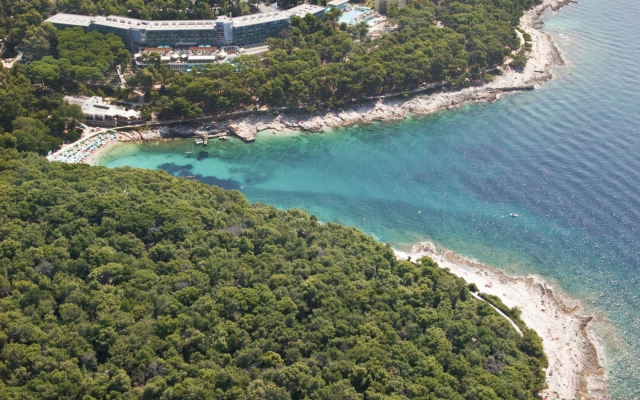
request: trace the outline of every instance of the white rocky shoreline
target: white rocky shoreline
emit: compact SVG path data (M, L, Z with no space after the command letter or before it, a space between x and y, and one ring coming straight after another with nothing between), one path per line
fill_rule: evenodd
M530 90L552 78L551 68L563 65L563 60L551 36L539 29L540 19L548 8L555 12L564 5L571 3L571 0L544 0L541 4L527 11L521 19L519 26L522 30L530 34L532 39L532 47L526 67L520 71L512 69L507 64L501 67L502 74L487 84L454 91L443 89L432 94L416 95L408 99L393 98L358 104L343 111L329 111L320 115L303 116L299 114L262 115L252 115L231 120L226 125L229 132L246 141L254 141L258 132L266 130L281 132L288 130L299 130L311 132L323 132L326 128L335 129L358 125L367 125L375 121L395 121L404 119L411 115L426 115L458 107L466 103L497 100L502 93L525 90Z
M411 115L427 115L443 110L448 110L473 101L493 101L505 90L492 90L485 87L479 88L468 88L451 92L442 92L427 96L416 96L408 100L381 100L377 102L360 104L343 111L336 112L332 111L303 120L299 115L279 115L275 116L261 115L244 118L228 125L229 131L236 136L248 142L255 140L256 134L261 131L268 130L279 132L287 130L298 130L310 132L322 132L328 128L334 130L340 128L361 125L368 125L375 121L386 122L401 120ZM529 90L533 87L523 87L518 90ZM514 91L511 87L509 91Z
M543 348L549 360L549 366L546 370L547 388L540 393L542 398L548 400L567 400L571 399L594 400L608 400L606 375L602 365L597 343L588 326L594 317L587 312L581 302L565 295L538 276L514 277L494 268L467 259L450 251L438 248L433 242L420 242L407 251L394 251L397 258L418 261L425 256L430 257L441 266L469 283L475 283L481 292L500 297L504 304L510 308L517 307L522 311L521 318L529 328L534 329L543 340ZM597 320L605 317L595 316Z

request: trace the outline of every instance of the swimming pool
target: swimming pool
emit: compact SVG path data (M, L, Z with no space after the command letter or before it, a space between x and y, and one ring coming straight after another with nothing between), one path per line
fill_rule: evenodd
M364 7L358 7L346 12L339 18L338 22L340 23L344 22L349 25L353 25L358 23L362 21L365 21L373 17L373 13L371 9ZM368 13L370 15L364 15Z

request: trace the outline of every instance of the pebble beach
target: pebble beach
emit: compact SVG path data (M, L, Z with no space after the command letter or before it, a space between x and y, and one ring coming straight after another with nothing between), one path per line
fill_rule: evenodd
M406 251L395 251L398 259L410 259L415 262L426 256L430 257L441 266L469 283L475 283L481 292L497 296L510 308L517 307L522 311L521 319L543 339L543 346L549 361L549 366L546 370L548 388L541 395L548 400L575 399L607 399L607 387L605 374L599 359L596 342L587 329L594 316L588 314L580 302L565 295L538 276L511 277L501 271L467 259L449 251L438 249L432 242L421 242Z

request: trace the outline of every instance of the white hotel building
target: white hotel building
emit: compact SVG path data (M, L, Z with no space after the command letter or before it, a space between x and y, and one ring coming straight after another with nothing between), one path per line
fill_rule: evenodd
M232 18L221 16L214 20L193 20L149 21L117 16L85 16L61 13L53 16L46 20L58 28L81 27L86 31L98 31L104 34L112 33L121 37L128 50L135 53L146 47L165 48L185 48L203 46L222 46L231 45L244 46L262 44L270 37L277 37L283 29L287 29L290 25L291 16L303 17L309 14L321 19L325 11L325 7L305 4L287 10L248 15Z

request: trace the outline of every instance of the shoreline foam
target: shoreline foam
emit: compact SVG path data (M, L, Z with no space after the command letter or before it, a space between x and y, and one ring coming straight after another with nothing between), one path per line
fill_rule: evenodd
M450 251L440 250L431 242L421 242L405 252L394 250L398 259L412 258L415 262L424 256L429 256L441 266L470 283L475 283L482 292L500 297L504 304L511 308L517 306L522 310L521 319L543 339L543 346L549 360L549 366L546 370L548 388L541 393L543 397L549 400L572 399L607 399L607 384L605 372L600 361L601 357L595 344L595 339L588 329L588 324L593 318L586 311L581 302L566 295L554 288L542 278L537 276L516 277L510 276L499 270L464 258Z

